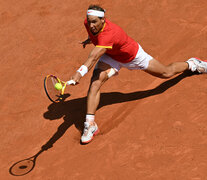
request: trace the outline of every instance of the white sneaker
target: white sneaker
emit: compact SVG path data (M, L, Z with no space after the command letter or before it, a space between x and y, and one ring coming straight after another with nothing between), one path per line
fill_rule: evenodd
M96 125L95 121L93 125L92 125L88 122L84 122L84 129L83 134L81 138L81 142L85 144L90 142L91 140L92 142L93 137L98 134L99 130L98 129L97 123Z
M207 73L207 61L203 61L198 58L190 58L190 59L186 61L188 63L189 67L189 69L193 72L198 71L200 73Z

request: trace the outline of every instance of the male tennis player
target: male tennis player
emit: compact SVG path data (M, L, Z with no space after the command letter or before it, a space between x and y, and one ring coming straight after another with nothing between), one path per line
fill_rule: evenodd
M87 17L84 22L86 29L88 33L88 39L81 43L85 49L85 45L92 43L95 45L88 58L85 62L70 79L78 83L83 76L92 68L95 63L97 63L92 76L87 99L87 109L86 120L84 124L84 129L83 134L81 138L81 143L89 143L98 132L98 127L94 120L95 120L95 113L97 108L100 101L100 89L103 84L111 77L117 74L122 67L127 68L131 70L136 69L141 69L152 75L156 76L160 78L169 78L178 73L180 73L186 70L197 71L200 73L207 73L207 62L200 60L196 58L191 58L185 62L176 62L166 66L162 64L157 60L152 57L144 51L140 45L131 38L118 26L105 18L105 10L99 6L95 5L90 5L87 11Z

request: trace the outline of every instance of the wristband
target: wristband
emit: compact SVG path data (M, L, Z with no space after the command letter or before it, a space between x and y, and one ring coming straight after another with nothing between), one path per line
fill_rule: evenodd
M68 84L66 85L71 85L71 84L75 85L77 83L73 80L70 80L66 82Z
M82 77L88 72L88 70L87 66L83 65L76 71L80 73Z

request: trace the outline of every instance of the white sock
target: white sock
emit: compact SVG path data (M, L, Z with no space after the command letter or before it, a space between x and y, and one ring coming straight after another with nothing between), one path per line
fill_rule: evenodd
M194 62L192 61L187 61L189 68L187 68L193 72L196 71L196 66Z
M95 119L95 115L93 114L87 114L86 117L86 122L93 123Z

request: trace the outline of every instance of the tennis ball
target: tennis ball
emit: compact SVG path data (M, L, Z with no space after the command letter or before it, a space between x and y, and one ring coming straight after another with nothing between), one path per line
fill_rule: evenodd
M56 82L55 87L57 90L61 90L62 88L62 84L61 83L57 83Z

